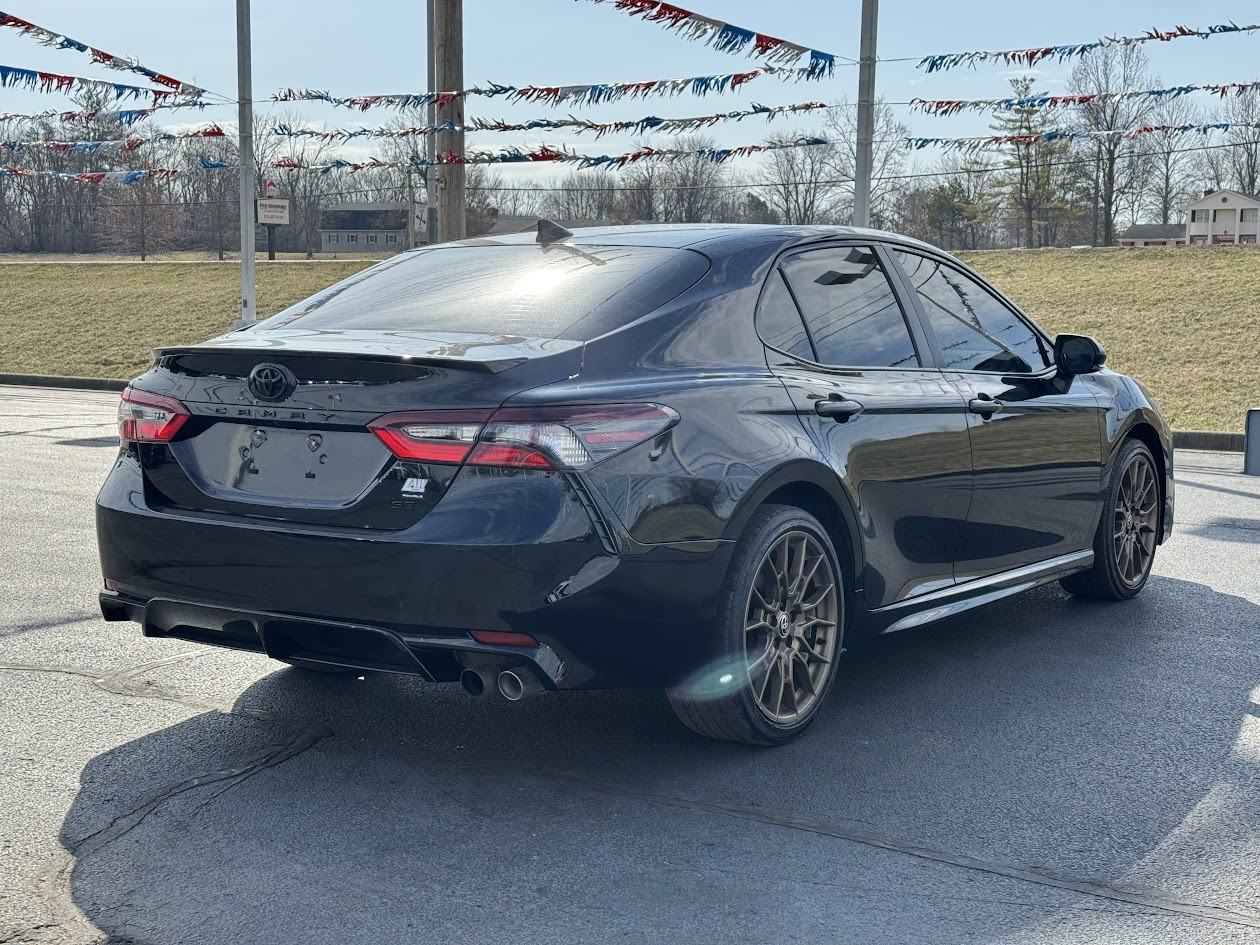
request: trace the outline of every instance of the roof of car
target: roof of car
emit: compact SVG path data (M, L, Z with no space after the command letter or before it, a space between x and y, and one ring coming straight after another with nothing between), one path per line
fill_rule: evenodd
M580 228L573 231L573 236L565 241L571 244L641 246L703 249L707 252L727 246L732 249L757 244L782 247L824 239L851 238L898 242L942 253L937 248L905 236L883 231L845 226L740 224L641 224L637 225ZM512 244L532 243L536 238L536 231L531 229L525 232L464 240L465 245Z

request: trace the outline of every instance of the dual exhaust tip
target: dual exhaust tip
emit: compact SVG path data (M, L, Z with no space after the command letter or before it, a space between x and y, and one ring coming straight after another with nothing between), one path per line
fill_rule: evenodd
M544 691L545 687L533 671L521 667L513 667L496 673L492 670L465 669L461 674L460 681L465 691L474 696L480 696L489 691L497 690L502 697L509 701L516 702L526 697Z

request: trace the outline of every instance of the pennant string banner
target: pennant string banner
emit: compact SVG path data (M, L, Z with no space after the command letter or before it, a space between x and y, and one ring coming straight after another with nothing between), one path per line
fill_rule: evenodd
M69 93L79 91L93 91L106 94L116 100L140 98L150 96L155 104L169 100L179 94L173 90L153 89L111 82L104 80L85 78L0 65L0 87L21 88L47 93Z
M110 183L124 185L131 185L147 178L166 179L173 178L179 174L179 170L160 168L148 168L129 170L86 172L81 173L50 171L40 171L14 166L0 166L0 177L48 177L82 183L95 184Z
M1214 124L1151 125L1129 130L1073 131L1054 130L1038 134L986 136L965 138L908 138L905 143L910 150L920 150L930 147L940 147L948 151L972 152L1011 145L1028 148L1041 144L1056 142L1070 143L1082 139L1113 138L1135 138L1149 134L1159 134L1169 137L1191 134L1209 135L1215 133L1226 133L1234 129L1260 129L1260 123L1212 123Z
M465 121L464 130L475 132L510 132L571 129L578 133L594 132L598 138L610 133L684 132L711 126L723 121L760 116L772 121L777 115L803 113L833 107L821 101L791 105L770 107L754 104L751 109L691 118L661 118L652 116L630 121L599 122L571 117L564 119L537 119L522 123L475 118ZM385 128L334 129L326 130L278 125L273 132L277 136L318 139L325 141L345 141L361 138L394 139L425 136L458 130L454 123L448 122L437 125L395 129Z
M0 123L33 123L57 121L66 123L85 124L96 122L109 125L116 124L123 127L130 127L151 117L160 109L183 108L204 108L210 105L206 102L188 102L159 105L143 109L121 110L87 110L60 112L53 111L31 114L0 113Z
M774 144L750 145L733 148L667 149L644 147L624 154L596 156L579 154L548 146L528 150L516 148L493 152L475 151L461 155L454 152L439 153L433 162L415 153L408 161L385 161L374 157L363 161L338 160L324 164L308 164L296 157L281 158L269 166L274 168L319 170L322 174L342 169L356 172L377 168L420 167L451 164L493 164L551 162L575 164L581 169L598 167L616 169L647 160L675 161L685 159L696 159L718 163L763 152L770 151L829 145L829 140L804 136L793 141Z
M63 154L129 154L154 143L185 139L226 137L225 131L216 124L201 129L174 133L163 132L117 140L87 141L68 141L48 140L26 141L16 140L0 141L0 150L16 153L28 150L45 150Z
M433 104L440 108L457 99L474 96L491 97L507 96L510 101L522 101L553 106L572 104L596 105L628 98L645 98L651 96L675 96L689 93L698 96L731 92L763 75L770 75L782 78L801 78L805 70L775 66L764 66L750 72L631 82L557 86L530 86L520 87L491 83L487 86L458 91L336 97L327 91L310 89L285 89L272 95L271 100L276 102L317 101L361 111L373 108L418 109Z
M808 64L803 67L805 79L821 79L832 76L835 65L835 55L785 41L781 39L706 17L675 5L654 0L588 0L599 4L611 2L619 9L631 16L641 16L645 21L657 23L666 29L676 32L689 40L702 42L721 52L740 53L748 49L748 55L763 57L771 64L793 65L808 57Z
M92 61L112 69L131 72L143 76L156 84L164 86L180 96L196 99L206 94L205 90L150 69L134 59L116 56L39 26L13 15L0 11L0 26L15 29L43 45L59 49L69 49L90 55Z
M1044 60L1053 59L1061 63L1084 56L1101 48L1118 45L1128 46L1158 41L1164 42L1191 37L1204 39L1229 33L1250 33L1260 30L1260 24L1240 26L1232 22L1199 29L1180 26L1168 31L1152 30L1137 36L1107 37L1092 42L1034 48L996 51L974 51L924 56L918 61L918 67L930 73L944 71L961 66L975 66L982 63L997 63L1030 67Z
M1260 89L1260 82L1247 83L1231 83L1216 85L1187 85L1161 89L1126 91L1114 93L1049 96L1034 96L1015 98L964 100L935 100L915 99L910 102L911 109L931 115L945 117L968 111L992 111L1048 108L1112 103L1125 100L1143 98L1161 99L1178 97L1198 92L1209 92L1224 98L1234 95L1243 95Z

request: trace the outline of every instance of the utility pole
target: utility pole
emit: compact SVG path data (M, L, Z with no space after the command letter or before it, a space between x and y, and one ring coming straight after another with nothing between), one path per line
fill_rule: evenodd
M878 0L862 0L861 20L858 101L857 108L857 131L853 226L870 227L870 208L873 165L878 8Z
M254 212L255 172L253 146L252 76L250 22L250 0L236 0L237 28L239 155L241 265L241 300L240 317L234 324L234 328L241 328L256 322L255 261L255 221Z
M432 245L438 242L437 178L437 169L435 165L436 152L436 136L431 133L426 140L426 159L428 163L425 169L426 199L426 245ZM435 40L435 8L437 0L427 0L427 70L425 90L429 92L438 92L436 72L437 44ZM432 101L427 108L427 122L431 129L436 124L437 109Z
M430 41L435 47L435 83L432 92L459 91L463 89L463 45L462 0L435 0L433 30ZM443 164L437 167L437 205L439 213L439 241L462 240L466 234L465 167L461 164ZM436 112L437 123L452 122L457 130L436 135L435 147L440 154L464 155L464 102L462 97L457 97Z

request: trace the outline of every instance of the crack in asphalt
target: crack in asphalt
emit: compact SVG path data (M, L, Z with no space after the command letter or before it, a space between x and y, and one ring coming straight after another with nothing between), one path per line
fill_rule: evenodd
M1260 928L1260 914L1180 900L1171 894L1133 889L956 854L856 830L834 822L750 806L730 805L638 790L568 772L525 769L486 758L458 756L463 763L500 771L509 770L589 790L667 807L811 833L936 863L1151 910L1249 928ZM314 727L261 710L225 709L211 703L171 693L145 677L150 671L205 655L200 652L187 652L148 661L110 673L86 667L33 664L0 664L0 671L54 673L91 679L96 687L119 696L159 699L197 709L235 715L299 731L291 738L266 744L260 751L228 767L198 774L150 793L99 830L73 843L55 877L56 895L45 894L59 923L30 927L25 934L77 924L101 941L99 929L89 925L74 903L69 887L69 875L78 861L102 850L139 826L150 813L172 798L204 786L228 782L226 790L263 771L282 764L336 733L323 725ZM425 752L445 758L456 757L443 751ZM0 945L17 937L0 938Z
M88 621L95 621L100 619L100 612L76 614L68 618L61 618L40 623L21 624L14 626L8 626L0 627L0 637L7 637L29 632L52 629ZM3 940L0 940L0 945L3 945Z
M851 830L836 823L758 808L699 801L640 791L567 773L555 773L547 777L611 794L634 798L654 804L792 829L848 841L937 863L954 866L1018 881L1074 892L1087 896L1158 910L1164 914L1176 914L1251 928L1260 928L1260 915L1179 900L1170 895L1122 888L1041 871L1021 868Z
M55 921L41 924L0 937L0 945L17 941L31 942L48 938L55 932L58 942L64 933L74 928L92 943L115 941L94 926L74 903L69 876L77 864L128 834L166 801L205 785L227 782L232 786L287 761L334 733L324 726L311 727L261 710L228 711L212 703L171 693L143 676L153 670L207 655L199 650L150 660L112 672L86 667L17 663L0 665L0 672L50 673L90 679L98 689L125 697L155 699L201 710L243 717L299 731L289 739L268 743L260 751L228 767L199 774L151 792L132 807L100 829L68 845L57 872L41 880L40 891Z

